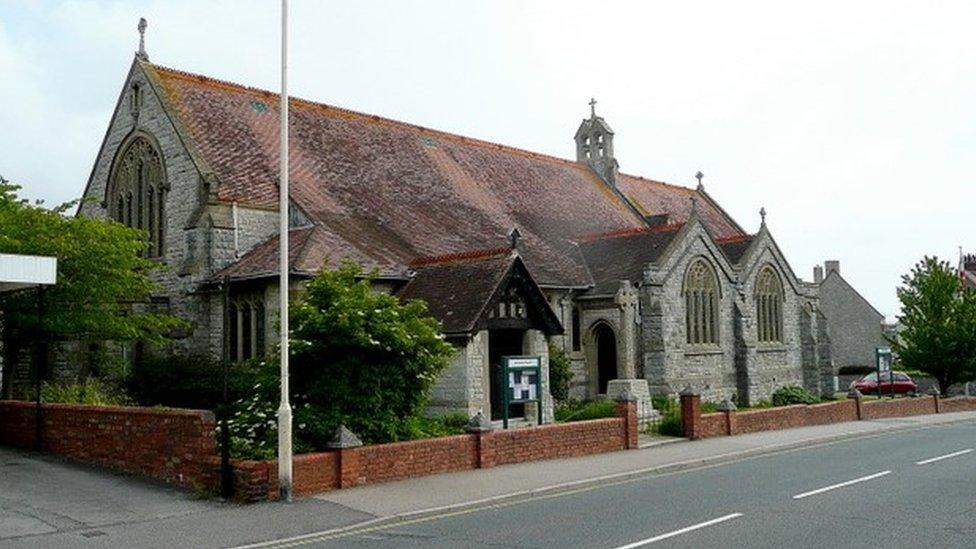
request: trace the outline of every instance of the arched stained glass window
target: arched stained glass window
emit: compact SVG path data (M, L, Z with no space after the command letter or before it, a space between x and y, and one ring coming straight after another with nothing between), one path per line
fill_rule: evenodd
M710 264L700 257L691 263L686 273L684 287L686 322L686 341L690 344L717 344L719 340L718 326L719 322L719 291L717 278L714 270Z
M163 254L165 185L161 160L158 152L149 140L137 136L126 148L117 161L109 187L108 199L109 203L108 211L113 212L116 220L130 227L147 230L147 253L148 257L158 257Z
M760 272L756 280L755 293L755 299L757 326L757 337L760 342L781 342L783 329L783 292L782 285L778 276L773 268L767 265Z

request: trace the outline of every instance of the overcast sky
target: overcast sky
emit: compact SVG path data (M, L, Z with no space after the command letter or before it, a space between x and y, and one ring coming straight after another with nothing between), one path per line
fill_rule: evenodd
M959 245L976 252L973 209L976 138L976 2L927 2L789 2L457 1L292 1L290 78L293 95L567 158L574 156L572 137L592 97L616 133L615 152L624 172L693 187L695 171L704 171L706 189L750 232L758 228L760 206L767 208L769 226L798 276L809 280L814 263L838 258L843 275L891 320L898 310L894 289L906 271L925 253L957 262ZM278 89L279 5L278 1L7 1L0 5L0 174L24 186L23 195L58 203L81 195L137 43L136 23L141 15L148 19L147 48L153 63L274 90Z

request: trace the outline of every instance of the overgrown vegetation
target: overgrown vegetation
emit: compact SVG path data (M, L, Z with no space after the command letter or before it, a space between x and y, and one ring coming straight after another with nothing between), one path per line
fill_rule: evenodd
M291 386L296 449L323 449L339 425L344 425L368 444L410 439L427 432L455 432L460 418L445 419L439 423L422 416L431 387L453 353L453 348L443 340L438 322L427 314L426 305L419 301L403 303L394 297L371 290L372 276L354 264L345 264L334 270L324 269L309 283L301 300L293 304L291 320L292 331ZM275 448L278 389L278 369L275 361L257 363L251 395L235 402L232 414L232 436L236 451L258 457Z
M58 259L58 282L44 290L44 314L38 315L38 292L30 290L0 294L0 314L3 318L3 335L7 352L12 354L31 342L58 339L86 341L139 341L160 342L182 323L174 317L133 309L129 304L147 302L154 286L146 274L160 267L159 263L145 258L146 238L144 231L128 228L115 222L68 215L78 202L71 202L49 209L38 203L31 203L17 196L19 187L0 177L0 253L52 256Z
M149 356L135 363L126 380L127 391L142 405L153 406L158 405L181 408L202 409L214 409L223 403L225 372L227 384L228 402L245 397L257 381L257 363L224 364L206 355Z
M928 373L938 381L940 391L945 394L951 385L976 379L976 291L963 283L955 270L948 262L927 256L914 266L910 273L902 276L902 286L896 290L902 307L898 320L904 326L896 338L888 338L893 350L897 355L899 363L907 369Z
M41 387L41 401L47 403L54 403L75 404L97 406L125 406L134 404L133 400L119 387L94 377L90 377L79 383L69 384L43 383Z
M562 402L557 402L554 412L555 418L557 422L569 422L614 417L615 413L615 402L605 399L598 400L566 400Z
M550 392L554 400L559 402L568 400L570 385L572 379L571 362L569 357L563 349L556 345L549 345L549 372Z
M776 390L772 396L772 406L783 406L799 404L815 404L821 401L817 397L804 388L799 386L785 386Z
M650 434L665 436L681 437L684 436L682 425L682 417L679 403L673 396L665 395L652 396L652 405L661 415L659 422L650 424Z

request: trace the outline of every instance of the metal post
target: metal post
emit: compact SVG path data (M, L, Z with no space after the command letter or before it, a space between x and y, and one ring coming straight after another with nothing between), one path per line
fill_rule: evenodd
M229 278L225 276L222 282L222 296L224 327L223 334L223 350L222 373L223 380L222 403L220 410L221 460L220 478L221 496L226 499L232 498L234 494L233 472L230 462L230 433L228 421L229 410L228 401L228 373L230 359L229 346L229 321Z
M278 411L278 473L280 498L284 501L291 501L292 489L292 412L289 400L289 327L288 304L289 297L288 216L289 203L288 190L288 106L287 83L287 0L281 1L281 83L280 106L280 178L279 199L280 233L279 240L280 274L280 405Z
M41 391L42 379L46 374L46 344L44 340L43 320L44 316L44 286L40 284L37 288L37 327L35 331L35 347L34 367L35 419L35 435L34 446L35 450L42 450L43 428L43 411L41 399Z

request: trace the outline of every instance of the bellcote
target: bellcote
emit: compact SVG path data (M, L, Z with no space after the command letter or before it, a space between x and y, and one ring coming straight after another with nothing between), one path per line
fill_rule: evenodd
M614 133L605 120L595 114L595 100L591 99L590 103L591 109L591 117L583 120L575 135L577 155L577 161L586 163L609 184L616 186L616 178L619 166L614 156L613 149L613 139Z

